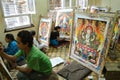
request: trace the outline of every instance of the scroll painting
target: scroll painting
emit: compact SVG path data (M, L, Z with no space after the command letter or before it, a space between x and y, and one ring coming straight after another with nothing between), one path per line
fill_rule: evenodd
M76 30L72 33L74 34L73 36L73 40L72 44L70 57L77 61L83 65L90 69L98 74L100 74L102 67L103 67L103 63L105 55L106 55L106 51L108 43L107 38L108 28L110 27L109 24L110 20L108 19L96 18L92 18L88 16L79 14L76 14L75 17L75 24L74 29Z
M51 30L52 20L51 18L41 18L40 21L38 32L39 32L38 35L38 37L39 41L47 46L49 46L49 39Z
M57 10L56 23L55 25L58 26L62 27L61 28L60 33L60 37L63 37L70 38L71 30L72 30L73 20L73 9L63 9L61 10Z
M111 42L110 49L114 49L118 41L118 39L120 35L120 16L118 16L118 18L116 20L114 27L114 29Z

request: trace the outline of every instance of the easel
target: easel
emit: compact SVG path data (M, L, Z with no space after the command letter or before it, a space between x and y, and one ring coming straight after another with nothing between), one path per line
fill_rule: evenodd
M1 75L3 75L8 79L6 80L13 80L11 75L5 65L1 57L0 58L0 69ZM2 78L0 79L3 80ZM2 76L0 76L2 77L4 76Z

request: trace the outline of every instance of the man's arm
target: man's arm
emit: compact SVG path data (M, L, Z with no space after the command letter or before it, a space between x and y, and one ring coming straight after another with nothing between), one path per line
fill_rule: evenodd
M17 57L15 56L9 55L4 52L4 49L2 45L0 43L0 56L1 56L9 61L15 62L13 61L15 61Z
M16 69L22 72L28 73L32 71L32 69L27 67L27 64L20 66L16 66Z

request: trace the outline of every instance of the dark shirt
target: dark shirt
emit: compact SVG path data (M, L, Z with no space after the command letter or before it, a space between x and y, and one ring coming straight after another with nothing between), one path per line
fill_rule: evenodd
M59 37L59 32L57 31L52 31L51 33L50 40L58 39L56 38Z

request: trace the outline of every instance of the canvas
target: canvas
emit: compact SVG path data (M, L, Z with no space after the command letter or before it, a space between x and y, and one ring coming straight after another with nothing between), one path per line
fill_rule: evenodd
M3 61L2 57L0 57L0 68L1 74L0 79L1 80L2 78L1 77L3 77L3 74L7 79L8 80L13 80L12 76L11 75Z
M49 46L49 39L51 31L52 19L50 18L41 18L40 21L38 32L38 37L39 41L47 46Z
M108 48L109 40L106 39L110 36L108 36L108 31L111 30L110 25L109 27L110 19L108 18L103 18L89 17L88 15L80 14L76 14L75 17L74 29L73 34L73 40L71 50L70 57L77 61L83 65L90 69L98 74L100 74L102 69L104 65L103 64L105 57L105 56L107 53ZM110 35L110 32L109 33Z
M73 9L64 9L60 10L57 10L56 23L55 25L58 26L62 27L61 28L60 33L60 37L70 38L71 30L72 30L73 20Z
M118 41L118 40L120 33L120 16L118 16L115 23L113 33L111 42L110 49L114 49Z

